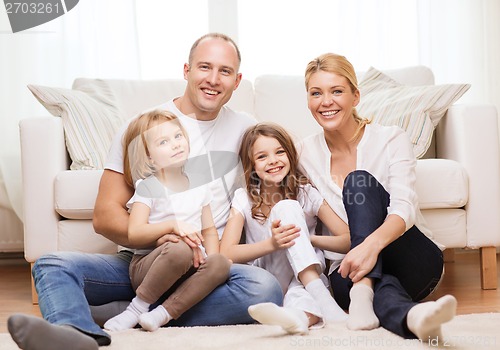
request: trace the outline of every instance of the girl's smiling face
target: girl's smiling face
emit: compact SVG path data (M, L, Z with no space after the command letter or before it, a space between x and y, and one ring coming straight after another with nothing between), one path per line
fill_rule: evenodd
M274 137L259 136L252 147L252 158L254 165L254 169L257 175L262 181L261 188L267 185L274 186L280 183L290 171L290 162L287 153L280 143Z

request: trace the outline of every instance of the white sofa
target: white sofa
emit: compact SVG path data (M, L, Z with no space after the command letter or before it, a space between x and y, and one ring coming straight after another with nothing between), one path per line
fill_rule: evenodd
M481 287L487 289L497 288L496 271L496 247L500 246L500 164L497 112L493 106L485 105L455 104L450 108L437 127L432 145L424 159L418 161L417 191L424 216L436 239L447 248L468 248L481 250ZM94 232L91 221L101 170L69 170L70 161L65 144L65 138L61 118L49 116L22 120L20 124L22 157L25 243L25 256L27 261L32 263L43 254L64 250L112 253L116 251L117 245ZM307 109L303 76L259 76L254 83L244 80L229 103L233 109L247 111L260 120L270 120L280 123L300 138L320 130ZM136 81L104 80L115 96L120 112L130 117L142 110L161 103L183 92L186 83L182 80ZM385 72L401 83L409 85L434 85L433 73L426 67L418 66ZM74 86L85 84L89 79L76 79Z

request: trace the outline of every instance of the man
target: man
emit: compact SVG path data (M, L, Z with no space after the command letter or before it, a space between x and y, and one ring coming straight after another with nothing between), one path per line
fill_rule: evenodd
M59 252L40 257L34 265L33 272L42 314L46 321L33 317L22 315L11 315L8 324L9 332L21 349L29 350L42 349L95 349L100 345L110 345L111 337L94 322L89 305L103 305L117 300L130 301L135 295L130 283L128 268L132 253L126 249L115 255L89 254L70 252ZM236 154L243 131L256 121L243 114L237 113L224 106L238 86L241 80L239 69L241 58L237 45L227 36L211 32L197 40L191 48L188 63L184 65L184 77L188 82L183 95L163 105L179 117L188 130L198 130L200 134L196 145L191 147L191 156L207 156L218 151L230 151ZM183 315L172 324L184 326L235 324L253 322L246 309L251 305L266 301L282 304L282 292L275 278L264 270L248 265L232 264L229 280ZM119 245L132 248L127 240L128 214L125 205L134 191L125 182L123 174L123 154L121 148L121 134L114 140L100 184L94 211L93 225L96 231ZM226 183L219 179L211 184L214 190L214 220L220 234L229 214ZM165 235L156 244L178 240L174 235ZM118 308L113 313L107 315L118 314Z

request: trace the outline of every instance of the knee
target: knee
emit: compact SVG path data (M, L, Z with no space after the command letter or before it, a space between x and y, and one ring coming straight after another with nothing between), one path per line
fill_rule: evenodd
M177 242L168 242L163 244L161 252L162 260L165 261L165 265L170 268L179 268L184 269L188 266L192 264L193 257L193 253L191 248L183 241Z
M206 258L206 268L210 270L210 274L212 279L218 281L222 283L228 279L231 263L226 257L221 254L212 254Z
M32 269L32 273L34 277L49 273L54 270L60 271L69 271L73 270L73 262L66 253L62 252L57 253L53 253L44 255L37 259L34 264Z
M388 197L387 192L375 177L365 170L356 170L350 173L349 173L344 182L343 189L343 201L346 206L354 204L363 204L368 198L383 198L383 193Z
M290 211L297 211L302 213L304 211L303 210L298 201L294 200L287 199L283 200L282 200L275 204L273 208L272 207L272 211L276 212L283 211L289 212Z
M272 302L278 305L282 305L283 301L283 291L276 277L266 270L258 267L251 267L253 270L250 276L252 284L255 288L255 292L259 299L262 300L258 302Z

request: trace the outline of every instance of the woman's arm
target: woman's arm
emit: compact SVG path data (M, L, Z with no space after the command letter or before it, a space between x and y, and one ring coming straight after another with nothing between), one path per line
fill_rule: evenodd
M231 260L236 263L246 263L268 254L275 250L271 238L256 243L248 244L240 244L240 241L244 225L244 218L242 214L233 208L232 207L229 219L226 225L222 238L220 248L221 253Z
M347 253L350 248L350 237L348 225L333 211L326 201L323 201L323 203L320 207L317 215L321 222L326 226L333 236L325 236L311 235L310 238L312 245L321 249L341 253Z
M362 279L365 275L373 269L380 253L384 248L403 234L406 229L406 225L403 219L396 215L389 215L381 226L371 234L360 244L349 251L342 261L338 271L344 278L349 276L354 284Z

